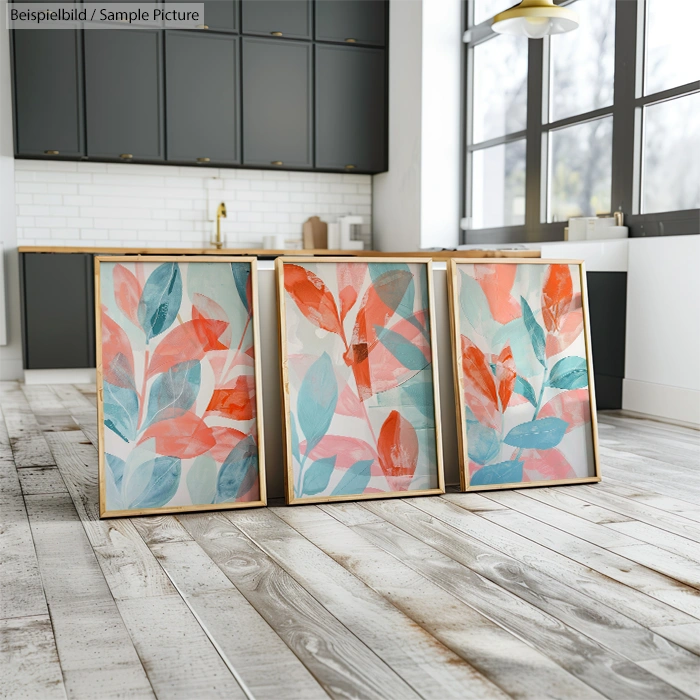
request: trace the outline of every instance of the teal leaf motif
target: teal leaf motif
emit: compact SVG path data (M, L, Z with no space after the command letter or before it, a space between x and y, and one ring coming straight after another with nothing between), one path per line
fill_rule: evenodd
M536 320L532 311L527 301L521 295L521 304L523 319L530 338L535 355L540 363L546 367L546 361L545 352L546 344L544 331Z
M371 476L371 467L375 460L360 460L351 466L343 476L331 494L331 496L348 495L355 495L362 494L369 483Z
M402 392L408 397L411 405L420 411L429 421L434 422L434 396L432 378L427 379L423 379L420 373L413 378L401 385Z
M196 458L187 473L186 482L191 501L193 505L206 504L212 504L216 495L217 483L217 475L218 467L216 462L210 454L203 454Z
M383 302L428 337L428 330L421 325L414 312L415 296L415 285L414 276L407 264L403 263L369 263L370 276L378 293ZM394 293L387 291L394 284L399 291L405 284L405 290L397 306L391 306L394 302ZM421 283L421 311L428 309L427 285Z
M306 451L307 455L315 448L327 432L330 425L336 408L338 397L337 381L330 356L325 351L322 356L312 364L304 377L298 394L297 405L298 418L300 427L306 439Z
M137 313L139 321L146 335L147 341L167 330L174 322L180 308L182 297L182 281L178 263L163 263L154 270L145 283L139 303Z
M103 403L104 425L126 442L132 442L136 439L139 406L137 394L132 389L116 386L104 381L103 386Z
M567 421L554 417L548 417L520 424L512 428L504 440L505 444L520 448L546 450L555 447L562 440L568 426Z
M537 399L533 387L527 379L518 375L515 382L514 391L515 393L520 395L527 399L533 406L537 406Z
M579 389L588 387L588 377L587 364L584 358L572 356L561 359L553 366L548 382L548 386L566 390Z
M145 482L144 488L128 502L128 509L136 509L157 508L166 505L173 497L177 491L179 485L181 473L181 459L173 457L158 457L140 464L137 470L148 474L148 479L138 479L139 484ZM132 478L132 483L137 483L136 479Z
M124 509L120 490L125 466L125 462L121 459L113 455L105 453L106 463L105 475L106 487L106 510L120 510Z
M460 305L462 313L471 326L478 332L489 338L497 324L492 316L488 302L483 290L477 281L462 270L460 270L460 286L459 295Z
M319 459L312 463L308 468L304 474L302 489L302 496L312 496L322 492L327 487L334 470L337 456L332 456Z
M291 439L292 453L297 462L300 462L300 455L299 440L298 433L296 425L296 420L293 412L290 412Z
M424 369L429 363L421 350L402 335L390 329L375 325L374 329L379 340L394 357L407 369L417 371Z
M164 373L157 376L152 385L149 395L146 426L159 421L176 418L187 412L194 403L199 391L201 379L201 365L197 359L177 364Z
M521 483L523 476L523 463L518 460L510 460L496 464L483 467L471 475L469 481L469 486L478 486L498 484Z
M219 471L217 483L215 502L219 503L231 501L244 494L251 488L258 475L258 450L256 442L252 436L248 436L239 442L229 454Z
M487 426L478 423L474 423L467 421L467 438L468 456L470 460L480 464L486 464L497 457L500 451L501 444L499 435L497 431Z
M232 262L231 265L233 275L237 291L243 305L249 314L250 310L247 293L247 287L250 274L250 263L242 263Z

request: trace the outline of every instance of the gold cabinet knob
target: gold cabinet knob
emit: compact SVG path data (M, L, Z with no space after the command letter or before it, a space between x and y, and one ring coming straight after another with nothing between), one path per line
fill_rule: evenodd
M269 33L273 36L279 37L284 35L283 34L283 33L279 31L273 31Z
M276 166L280 166L283 165L283 161L282 161L276 160L278 161L271 161L271 164Z
M57 150L45 150L44 153L45 155L49 155L51 156L55 155L59 155L59 151Z
M201 24L196 26L197 29L208 30L209 28L209 26L205 24Z
M195 160L199 163L207 163L211 161L212 160L208 157L200 157Z
M350 170L355 169L356 166L353 164L347 164L345 167L346 170Z
M133 159L133 155L128 153L124 153L119 155L119 157L124 160L128 160Z
M352 38L346 38L345 41L347 43L356 43L356 39Z

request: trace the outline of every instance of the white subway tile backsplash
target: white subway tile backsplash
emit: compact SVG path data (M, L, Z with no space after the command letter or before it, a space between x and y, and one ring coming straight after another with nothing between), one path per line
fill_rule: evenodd
M221 224L228 247L260 247L264 234L283 233L291 241L300 240L303 221L316 214L331 223L340 215L355 214L365 216L365 231L371 231L371 177L367 175L164 166L117 163L112 164L57 161L16 160L14 172L19 245L54 245L115 246L152 245L160 247L206 247L216 231L212 213L220 201L226 202L228 217Z

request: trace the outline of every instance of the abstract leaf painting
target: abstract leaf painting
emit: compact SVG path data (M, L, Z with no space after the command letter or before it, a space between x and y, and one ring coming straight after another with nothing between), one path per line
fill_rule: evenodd
M598 481L597 436L583 265L567 261L483 261L464 263L451 260L449 274L455 369L458 384L458 434L460 445L462 490L473 490Z
M441 458L435 353L432 323L431 262L410 260L324 258L298 258L277 260L284 406L286 427L286 492L288 504L440 493L444 490Z
M259 448L262 442L256 354L257 320L255 314L256 270L253 258L104 257L96 259L98 402L99 421L100 517L265 505L264 470Z

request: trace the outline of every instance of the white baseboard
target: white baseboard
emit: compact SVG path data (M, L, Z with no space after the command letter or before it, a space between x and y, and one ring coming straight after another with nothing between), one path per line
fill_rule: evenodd
M623 410L683 423L696 427L700 427L700 391L628 379L623 379Z
M87 384L96 382L96 370L93 368L78 368L74 369L56 369L24 370L24 381L26 385L47 384Z

